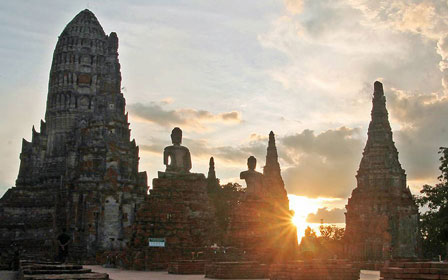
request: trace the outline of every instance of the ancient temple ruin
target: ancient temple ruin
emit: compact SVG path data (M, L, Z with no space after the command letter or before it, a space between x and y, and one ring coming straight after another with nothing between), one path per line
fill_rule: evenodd
M240 178L245 180L247 185L245 196L231 216L230 224L227 236L228 244L245 250L247 260L256 260L264 263L285 261L293 259L297 250L297 229L292 223L293 212L289 210L289 202L282 177L275 143L275 137L273 131L269 135L269 141L267 150L266 163L262 174L255 170L257 162L255 157L249 157L247 162L248 170L241 172Z
M394 144L382 85L379 81L374 83L373 107L371 113L371 120L368 130L368 138L357 175L357 185L348 201L346 217L346 230L345 235L347 256L356 260L385 260L391 258L408 258L417 257L418 237L418 208L415 203L409 189L406 185L406 175L398 159L398 152Z
M297 249L297 231L291 220L292 216L278 158L274 132L270 132L263 174L256 171L257 159L251 155L247 160L248 170L241 172L240 178L246 180L247 188L244 197L238 198L226 225L218 239L216 207L210 199L210 194L221 188L215 172L214 158L210 158L208 175L190 172L192 164L189 148L182 146L182 129L174 128L171 135L172 145L165 147L163 159L166 169L155 178L149 196L146 172L139 172L139 149L131 138L124 97L121 91L121 75L118 57L118 36L113 32L107 35L92 12L84 9L65 28L58 39L50 72L45 121L41 121L39 133L33 126L31 142L23 140L16 186L8 190L0 200L0 253L12 246L21 247L24 255L34 255L40 258L53 258L57 251L56 237L64 228L72 238L70 249L70 260L83 262L106 256L111 252L119 252L128 268L141 269L166 268L170 261L197 258L221 247L236 248L242 259L266 263L283 262L294 259ZM406 175L398 160L398 153L393 141L382 84L375 81L373 103L367 141L356 179L357 184L346 207L346 254L354 260L384 260L393 257L416 258L418 243L418 209L406 184Z
M133 238L128 253L132 263L131 268L151 270L156 269L165 269L170 261L190 259L199 253L204 251L214 244L216 231L215 212L207 193L207 181L203 173L191 173L192 164L189 149L181 145L182 139L182 131L177 127L172 130L171 136L173 145L164 148L164 163L166 167L165 172L159 172L158 177L153 180L153 186L148 197L138 210L134 228Z
M125 100L121 91L121 81L120 64L118 58L118 36L113 32L107 36L94 14L87 9L80 12L65 28L60 35L55 48L50 74L45 119L41 123L39 133L33 127L31 143L23 139L20 167L15 187L9 189L0 201L0 251L9 245L12 240L21 245L27 254L54 256L56 247L55 239L64 227L73 238L70 251L72 257L86 260L98 251L124 247L129 239L130 229L135 217L135 212L147 192L147 177L145 172L138 172L139 150L134 140L130 141L130 132L127 114L125 110Z

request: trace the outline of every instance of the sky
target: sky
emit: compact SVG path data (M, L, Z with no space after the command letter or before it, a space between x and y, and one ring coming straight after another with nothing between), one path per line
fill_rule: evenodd
M212 1L203 0L173 1L158 0L96 1L17 0L0 2L0 122L0 195L13 186L18 173L22 137L30 141L32 125L39 127L40 119L44 118L49 72L54 48L58 37L67 23L80 11L87 8L94 12L107 34L117 32L120 41L119 52L122 75L122 91L126 99L132 136L140 147L140 171L147 171L150 185L158 170L163 170L162 153L164 147L170 145L170 132L174 126L182 127L184 138L183 143L192 152L193 172L207 173L209 156L214 156L217 175L223 182L240 182L239 173L246 169L246 159L253 154L258 160L257 170L261 171L265 161L268 133L275 131L282 172L288 193L318 203L314 213L306 218L317 223L323 216L328 222L343 223L343 208L356 184L355 177L366 140L374 81L383 81L395 143L412 192L417 195L423 184L435 184L439 173L438 148L448 144L448 1L308 0L234 0Z

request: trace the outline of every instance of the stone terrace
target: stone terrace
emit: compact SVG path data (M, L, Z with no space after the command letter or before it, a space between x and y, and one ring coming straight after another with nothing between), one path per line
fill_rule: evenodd
M317 280L356 280L360 278L360 270L358 266L344 260L315 260L311 261L296 261L283 264L275 264L271 265L270 280L284 280L301 279L306 280L310 279Z
M206 265L205 272L205 278L226 279L253 279L268 278L269 274L269 265L263 264L253 261L249 261L245 262L219 262L213 263Z
M65 264L46 262L21 261L20 265L19 276L19 280L64 280L68 279L79 280L89 280L87 279L105 280L109 279L108 273L102 273L92 272L92 269L84 268L81 265Z
M385 280L393 280L408 279L412 280L417 279L448 279L448 263L434 262L391 262L388 266L381 268L381 278Z

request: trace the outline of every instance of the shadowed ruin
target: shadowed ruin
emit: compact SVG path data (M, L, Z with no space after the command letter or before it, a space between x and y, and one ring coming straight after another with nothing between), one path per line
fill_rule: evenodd
M241 172L240 178L245 180L247 185L245 197L233 212L230 218L230 226L227 234L228 244L245 250L247 259L259 261L263 263L278 262L293 259L297 251L298 244L296 227L292 223L292 218L293 214L289 209L289 202L282 177L275 143L274 133L271 131L269 135L269 141L267 150L266 163L263 174L255 171L256 163L256 158L252 156L247 159L248 170Z
M216 228L214 216L214 210L207 193L207 181L204 174L188 172L192 166L189 149L180 145L182 137L182 131L176 127L172 132L173 146L166 147L164 151L164 162L167 171L158 173L158 178L153 179L153 186L148 197L138 211L134 227L134 236L128 253L130 260L129 267L141 270L146 269L150 270L167 268L169 262L174 260L191 259L193 255L213 245ZM167 157L172 158L167 161ZM155 244L156 239L159 243Z
M107 35L92 12L85 10L79 13L65 28L59 37L54 53L50 74L45 121L41 122L40 133L32 128L32 142L23 139L20 168L15 187L8 190L0 201L0 251L5 250L13 240L23 248L27 254L34 254L52 257L56 252L55 238L65 227L72 237L70 248L70 258L84 260L94 257L97 251L124 247L129 238L129 231L133 222L138 204L142 202L147 189L147 173L138 171L139 151L134 140L130 141L130 132L127 114L125 114L125 100L121 91L121 77L118 56L118 36L114 33Z
M346 217L346 231L345 235L347 256L356 260L387 260L391 258L417 258L418 246L418 208L406 183L406 175L398 159L398 152L392 139L392 133L388 118L383 87L380 82L375 82L374 87L373 105L371 113L371 120L368 131L368 138L357 175L357 185L348 201Z

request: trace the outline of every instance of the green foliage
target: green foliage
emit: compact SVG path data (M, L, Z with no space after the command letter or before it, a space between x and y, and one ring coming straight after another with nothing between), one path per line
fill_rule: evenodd
M317 236L314 230L309 227L305 230L305 235L302 239L299 247L300 253L299 257L304 259L311 258L325 259L332 258L336 255L339 258L343 257L343 237L345 232L345 228L340 228L334 225L323 225L319 227L320 235L321 236Z
M218 240L221 244L223 242L223 238L228 228L230 222L231 212L237 205L241 200L244 194L245 190L242 186L237 183L228 183L217 188L209 190L209 196L211 200L215 207L216 213L215 213L218 226Z
M428 210L420 215L420 228L422 237L423 253L425 258L434 258L440 255L447 257L448 243L448 148L442 146L439 151L441 164L439 168L442 174L438 177L439 183L434 186L424 185L420 192L421 194L416 200L420 207Z
M334 225L326 225L328 226L321 225L319 228L320 234L322 239L326 241L341 241L343 237L345 232L345 228L341 228Z

